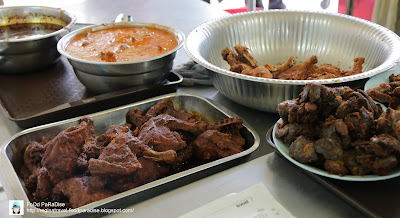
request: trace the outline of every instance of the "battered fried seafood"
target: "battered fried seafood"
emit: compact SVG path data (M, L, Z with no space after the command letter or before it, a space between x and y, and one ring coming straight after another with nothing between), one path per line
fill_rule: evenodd
M290 144L289 151L290 156L301 163L308 164L324 169L331 173L341 175L363 175L370 174L387 175L398 166L400 151L400 112L390 108L385 112L366 94L360 90L355 91L348 87L330 88L322 85L312 84L307 84L297 99L290 100L280 103L277 109L283 121L276 133L276 137L281 139L285 144Z
M400 110L400 75L396 75L392 74L389 77L389 83L382 83L377 87L370 89L366 91L369 96L373 99L387 106L397 110Z
M279 66L275 66L267 63L263 66L259 66L258 63L250 53L248 48L239 43L234 47L235 51L228 48L224 48L221 53L224 60L227 61L230 66L230 71L236 72L242 74L258 77L291 80L311 80L335 78L353 75L362 73L362 66L365 60L363 57L355 58L353 68L351 71L343 71L338 67L328 64L323 64L319 66L314 65L319 62L315 54L301 64L296 65L296 61L294 57L290 57L287 61Z
M183 109L176 109L171 99L167 98L152 107L144 114L142 110L135 108L127 113L127 123L119 125L110 125L108 129L97 137L94 126L93 120L87 117L81 119L78 126L74 126L62 131L56 137L43 137L40 142L32 141L26 148L24 154L24 166L20 169L26 189L30 191L28 194L31 201L62 202L68 207L76 208L133 188L200 164L242 152L245 141L239 132L242 128L242 118L231 118L209 125L201 116L190 113Z

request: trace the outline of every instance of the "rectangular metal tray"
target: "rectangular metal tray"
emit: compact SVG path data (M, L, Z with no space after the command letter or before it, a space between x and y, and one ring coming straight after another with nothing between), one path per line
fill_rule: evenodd
M46 71L31 74L13 75L0 75L0 104L8 119L13 121L20 127L25 128L66 119L115 107L156 96L177 91L178 86L183 80L182 76L176 73L170 72L167 80L160 84L137 86L121 90L100 95L94 94L86 90L85 86L80 83L71 67L66 59L62 58L55 65Z
M369 217L400 217L400 211L397 206L400 204L400 198L397 196L400 191L400 177L381 181L367 182L358 182L337 180L317 175L300 168L298 168L305 173L340 197ZM275 149L278 154L281 154L276 148L272 136L272 130L274 126L272 126L267 133L266 138L269 145Z
M200 179L212 174L236 165L245 161L248 157L259 145L260 139L257 133L244 121L244 127L241 132L245 140L244 151L240 153L195 167L169 176L130 190L90 204L81 207L80 209L100 208L122 208L144 200ZM61 131L69 127L78 125L79 117L74 118L28 129L16 134L1 147L0 159L1 161L1 180L5 191L9 199L17 199L29 202L23 183L18 175L23 164L23 156L26 146L33 140L39 140L43 136L52 136L56 135ZM171 97L176 107L198 112L201 114L211 123L230 117L235 117L236 115L228 110L202 97L191 95L174 93L160 96L123 106L88 115L94 122L97 134L102 133L111 125L126 123L126 115L129 110L136 107L145 111L158 102L167 97ZM47 216L67 216L77 214L77 212L64 212L60 213L52 212L37 212L36 215ZM36 209L34 206L25 205L29 209Z
M20 128L25 128L53 122L100 111L156 96L177 91L178 86L183 80L182 76L174 72L170 72L166 80L160 84L137 86L121 90L100 95L89 92L80 82L76 76L71 65L66 58L62 57L55 65L44 71L35 73L14 75L0 75L0 105L8 119L15 122ZM71 30L72 31L91 25L91 24L78 23L73 26Z

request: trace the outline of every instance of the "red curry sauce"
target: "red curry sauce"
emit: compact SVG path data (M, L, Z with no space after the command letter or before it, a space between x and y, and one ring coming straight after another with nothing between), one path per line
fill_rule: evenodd
M178 43L175 35L165 30L149 27L135 27L115 27L91 32L79 35L72 39L66 48L66 51L71 55L83 59L92 61L107 62L137 61L161 55L175 48Z

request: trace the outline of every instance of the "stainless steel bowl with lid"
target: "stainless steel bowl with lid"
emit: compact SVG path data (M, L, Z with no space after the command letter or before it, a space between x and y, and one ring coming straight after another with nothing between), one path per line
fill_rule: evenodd
M34 35L28 37L14 38L7 39L3 37L0 41L0 73L5 74L30 73L39 71L49 67L55 63L60 57L60 55L57 50L57 44L61 37L67 34L76 21L76 17L63 9L39 6L17 6L13 7L0 7L0 27L10 27L19 24L46 24L57 25L62 28L52 32ZM7 33L2 28L0 32L4 37Z
M106 93L138 85L145 85L158 83L163 81L171 71L176 53L183 44L185 36L181 31L173 27L157 24L133 22L114 22L111 23L95 25L76 30L68 34L60 40L57 46L59 52L68 59L81 83L94 93ZM149 27L162 29L174 34L178 42L177 46L170 51L158 56L138 61L110 62L101 62L85 60L73 56L66 52L66 48L69 42L78 35L88 33L93 31L102 30L115 27L128 27L126 26L145 27Z
M272 10L268 11L250 12L237 14L215 19L200 25L189 34L185 43L185 51L194 61L207 68L213 84L221 93L234 101L249 107L268 112L276 112L276 108L279 103L285 100L297 98L306 83L312 82L334 86L353 84L385 71L398 64L400 56L400 37L386 28L371 22L351 16L321 12ZM331 79L309 80L292 80L270 79L243 75L229 71L230 66L222 59L221 52L225 47L233 48L238 43L249 48L251 53L260 64L270 63L276 65L284 62L291 56L296 57L298 64L314 55L318 56L319 64L328 63L343 69L351 69L353 65L353 59L357 57L366 57L363 66L363 73L350 76Z

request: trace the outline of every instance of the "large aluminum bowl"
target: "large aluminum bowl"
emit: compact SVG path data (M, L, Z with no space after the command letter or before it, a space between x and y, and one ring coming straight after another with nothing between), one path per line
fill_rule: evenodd
M38 6L17 6L15 7L0 7L0 26L25 23L47 23L60 25L64 27L57 31L47 34L35 37L10 40L0 40L0 73L6 74L27 73L40 71L51 66L59 59L60 55L57 51L57 43L61 37L67 34L76 21L76 17L62 9Z
M261 65L267 63L276 64L285 62L291 56L296 57L298 64L316 54L320 64L329 63L339 67L343 70L352 69L354 57L366 57L363 66L363 73L346 77L332 79L312 80L317 83L324 84L329 84L333 86L350 84L383 72L391 68L398 63L400 56L400 38L393 32L377 24L364 20L346 15L318 12L296 11L272 10L273 11L250 12L233 15L212 20L197 27L188 35L185 44L185 50L192 59L208 69L213 85L224 95L234 101L249 107L268 112L276 112L277 105L284 100L297 98L304 85L311 80L284 80L260 78L240 74L229 71L229 65L222 59L221 52L223 48L228 47L232 49L238 43L250 48L251 53Z
M80 29L79 29L68 34L60 40L57 46L58 51L64 56L65 56L73 67L75 73L82 84L91 91L95 93L105 93L119 90L138 85L146 85L161 82L168 76L172 68L174 59L177 51L183 44L185 36L180 30L167 26L156 24L132 22L117 22L105 24L95 25ZM65 50L71 40L78 35L93 31L122 26L130 26L151 27L166 30L175 35L178 42L178 45L171 51L155 57L138 61L114 62L101 62L84 60L70 55Z

